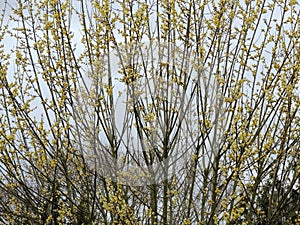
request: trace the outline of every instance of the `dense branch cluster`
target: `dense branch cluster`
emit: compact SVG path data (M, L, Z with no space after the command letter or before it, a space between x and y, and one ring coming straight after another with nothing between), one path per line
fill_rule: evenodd
M222 224L261 225L300 224L300 152L300 112L299 80L300 74L300 6L297 1L277 0L187 0L140 1L136 0L44 0L36 1L16 0L6 1L1 5L0 24L0 224L7 224L173 224L200 224L205 225Z

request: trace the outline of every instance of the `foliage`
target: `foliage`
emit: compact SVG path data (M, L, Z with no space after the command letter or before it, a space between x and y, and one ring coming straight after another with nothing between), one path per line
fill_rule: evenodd
M165 0L159 1L109 0L45 0L35 1L17 0L3 3L0 24L0 219L2 224L217 224L300 224L299 209L300 136L299 89L300 51L300 6L297 1L277 0L214 1L208 0Z

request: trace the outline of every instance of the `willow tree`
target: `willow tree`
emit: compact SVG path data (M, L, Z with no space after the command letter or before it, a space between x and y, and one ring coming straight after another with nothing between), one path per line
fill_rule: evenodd
M17 0L3 3L0 25L0 89L0 220L2 224L245 224L300 224L299 211L300 133L299 124L300 6L297 1L270 0L222 1L174 0L152 1L48 0L34 1Z

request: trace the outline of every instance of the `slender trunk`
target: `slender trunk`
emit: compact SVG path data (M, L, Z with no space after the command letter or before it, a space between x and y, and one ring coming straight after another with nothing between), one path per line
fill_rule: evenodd
M150 200L151 216L151 225L156 225L158 224L157 211L157 188L158 190L157 184L154 183L150 185Z
M169 186L168 175L168 168L169 166L167 161L165 164L164 176L163 187L163 215L162 213L163 218L162 219L163 223L161 224L166 225L168 224L168 217L167 219L168 213L168 202L169 198L168 193Z

